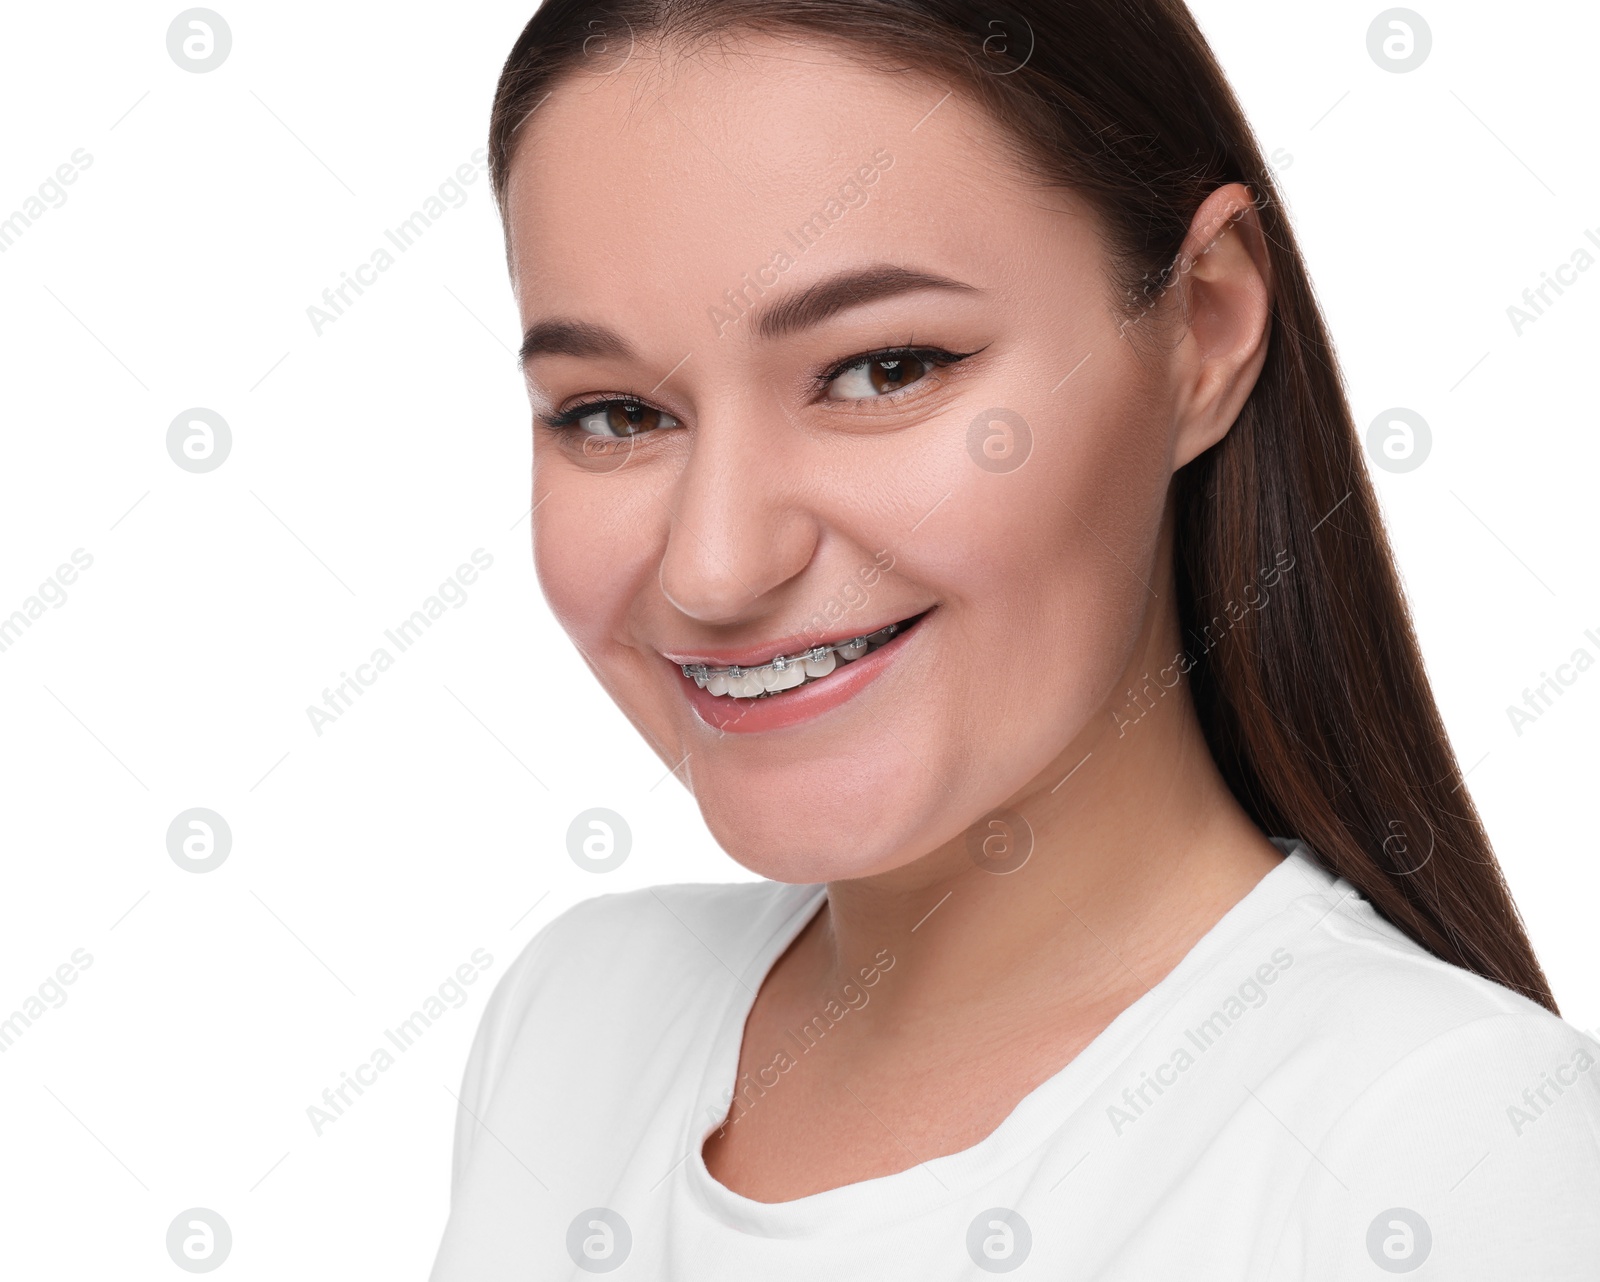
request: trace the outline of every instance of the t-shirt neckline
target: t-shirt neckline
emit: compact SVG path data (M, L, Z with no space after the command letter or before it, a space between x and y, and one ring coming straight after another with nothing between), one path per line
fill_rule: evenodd
M1326 896L1339 880L1317 863L1302 841L1273 837L1285 857L1221 917L1165 977L1127 1007L1073 1059L1023 1097L993 1131L969 1147L890 1174L850 1183L784 1202L763 1203L734 1192L712 1176L703 1159L703 1142L726 1114L716 1106L730 1085L735 1085L745 1023L767 973L826 902L826 884L789 887L795 900L787 920L746 967L741 984L732 987L711 1046L687 1137L686 1179L693 1196L711 1217L745 1233L776 1238L849 1231L931 1212L982 1187L1040 1146L1079 1109L1103 1079L1110 1064L1117 1062L1198 978L1229 953L1251 931L1307 892Z

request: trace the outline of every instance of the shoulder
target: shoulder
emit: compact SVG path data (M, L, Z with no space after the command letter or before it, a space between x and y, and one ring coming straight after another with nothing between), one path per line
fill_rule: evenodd
M1526 997L1498 983L1436 957L1387 920L1346 882L1323 873L1317 890L1291 902L1279 933L1292 977L1279 1018L1292 1032L1285 1053L1310 1053L1326 1066L1335 1083L1328 1105L1351 1118L1394 1092L1404 1093L1412 1079L1449 1067L1448 1074L1416 1088L1458 1092L1468 1083L1521 1092L1524 1078L1600 1056L1595 1040ZM1600 1093L1600 1073L1596 1073L1589 1089Z
M656 886L602 895L576 903L546 924L521 952L501 980L509 988L527 993L541 986L576 984L594 988L625 977L634 982L685 982L704 972L741 976L783 927L823 888L764 881L734 883L686 883Z
M737 985L775 937L823 888L764 881L737 883L688 883L648 887L598 896L573 905L544 925L503 974L483 1018L513 1030L538 1006L555 1016L627 1005L631 1011L667 1013L689 1000L704 1004L707 986Z
M1293 905L1298 923L1295 933L1305 995L1341 1019L1357 1023L1370 1033L1391 1035L1399 1044L1413 1039L1417 1044L1449 1029L1493 1016L1521 1016L1533 1021L1556 1020L1548 1011L1512 989L1437 957L1386 919L1347 882L1330 877L1327 891L1304 896Z
M1297 1211L1280 1244L1279 1262L1294 1262L1302 1278L1346 1279L1415 1269L1431 1261L1437 1275L1468 1282L1527 1277L1547 1281L1592 1279L1600 1248L1600 1044L1537 1007L1489 1014L1449 1028L1406 1052L1355 1094L1324 1134L1305 1141L1310 1158L1296 1198Z
M755 972L773 945L824 892L825 887L758 881L664 885L602 895L572 905L541 928L502 974L484 1008L463 1075L456 1134L455 1173L459 1184L484 1117L530 1093L547 1099L594 1088L602 1075L620 1092L656 1058L669 1062L702 1041L732 995L757 983Z
M541 928L506 969L486 1006L471 1059L489 1064L500 1061L531 1021L546 1028L592 1026L597 1015L644 1034L650 1025L689 1011L706 1011L716 990L740 986L775 938L823 892L823 887L760 881L738 883L690 883L655 886L601 895L572 905Z
M1593 1173L1600 1175L1600 1042L1533 1001L1493 981L1432 956L1364 905L1364 920L1331 924L1328 932L1338 938L1310 986L1326 1009L1335 1011L1343 1042L1332 1061L1362 1070L1346 1075L1352 1089L1341 1093L1342 1111L1329 1130L1332 1142L1373 1152L1372 1143L1379 1134L1418 1136L1444 1123L1462 1140L1474 1135L1488 1151L1503 1150L1501 1166L1526 1165L1535 1146L1517 1144L1543 1116L1560 1117L1550 1128L1583 1136Z
M1600 1243L1600 1101L1600 1042L1514 991L1435 957L1384 919L1346 883L1329 877L1323 892L1297 901L1286 910L1295 982L1285 985L1279 1015L1286 1034L1251 1086L1272 1126L1285 1129L1308 1156L1297 1200L1302 1212L1286 1232L1278 1259L1304 1263L1307 1277L1369 1276L1375 1262L1390 1272L1398 1250L1431 1251L1443 1276L1468 1279L1509 1276L1589 1277Z

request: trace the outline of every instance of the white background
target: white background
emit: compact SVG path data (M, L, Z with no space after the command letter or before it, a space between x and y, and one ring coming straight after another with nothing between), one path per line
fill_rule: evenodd
M512 355L519 338L486 176L320 336L306 313L484 143L494 77L529 11L524 3L429 6L218 2L234 39L227 62L205 75L179 69L165 48L176 5L13 6L0 52L0 219L82 147L92 165L0 255L1 617L81 547L94 564L0 659L5 798L0 1018L81 948L94 962L0 1057L0 1273L17 1278L176 1278L163 1239L178 1211L213 1207L235 1234L224 1277L425 1275L447 1211L453 1092L488 989L538 927L581 897L642 884L747 877L706 835L690 798L608 702L547 613L529 565L529 417ZM1337 340L1359 424L1402 405L1431 424L1432 454L1412 473L1374 471L1449 732L1568 1019L1600 1026L1593 790L1600 759L1600 668L1518 736L1505 709L1581 646L1600 659L1594 480L1600 462L1593 381L1600 270L1589 271L1519 337L1505 310L1600 230L1593 91L1600 12L1592 3L1417 3L1434 32L1430 59L1407 75L1380 70L1365 46L1378 3L1205 0L1195 6L1277 166ZM305 713L479 547L495 562L454 608L319 737ZM319 1137L306 1113L478 948L494 957L485 976ZM603 878L576 868L564 849L568 822L590 805L624 814L635 840L628 862ZM225 816L234 844L221 868L195 876L167 857L168 823L196 805ZM167 457L168 423L195 405L223 415L234 441L223 467L192 475Z

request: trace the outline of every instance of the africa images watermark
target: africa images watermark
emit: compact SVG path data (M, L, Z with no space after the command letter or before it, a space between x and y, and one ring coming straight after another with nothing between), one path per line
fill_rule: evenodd
M307 705L306 712L311 726L318 738L354 705L356 699L396 662L396 655L409 649L450 609L460 609L469 599L468 587L476 583L480 573L493 565L494 557L480 546L471 553L471 564L463 563L403 621L384 632L384 639L394 647L394 653L382 645L374 649L366 662L356 665L355 673L341 672L341 683L323 690L323 705Z
M1595 665L1596 659L1589 649L1580 644L1565 663L1557 664L1553 678L1546 670L1541 672L1541 682L1538 686L1524 689L1522 706L1508 705L1506 710L1511 726L1519 738L1526 727L1533 724L1553 708L1557 699L1566 693L1566 689L1574 685L1582 674ZM1600 650L1600 633L1595 629L1587 629L1583 636L1596 650Z
M798 652L813 645L831 642L839 637L841 622L849 613L862 610L873 598L869 589L876 587L884 575L894 568L896 558L886 548L875 554L872 562L858 565L854 579L848 578L816 609L798 634L804 641L793 648ZM755 700L743 700L742 716L757 704Z
M893 968L897 960L888 948L880 948L874 956L875 965L859 967L860 984L849 980L840 989L840 998L831 998L818 1014L796 1029L785 1030L797 1053L792 1055L788 1046L779 1047L769 1063L755 1070L753 1081L750 1073L741 1074L736 1088L724 1088L720 1105L713 1104L707 1109L711 1121L719 1123L717 1133L720 1138L730 1126L742 1119L769 1090L774 1088L785 1074L799 1063L797 1055L802 1056L818 1045L823 1037L845 1018L851 1010L859 1010L869 1003L871 994L866 991L877 984L884 973Z
M894 555L886 549L876 552L872 563L858 566L855 580L846 579L832 596L826 599L817 609L801 630L801 635L820 642L831 639L837 632L837 625L850 612L864 608L872 600L869 590L878 584L884 574L893 570L895 563Z
M1278 948L1227 995L1210 1017L1184 1033L1185 1044L1178 1045L1154 1070L1141 1071L1138 1085L1126 1088L1118 1099L1107 1105L1107 1119L1118 1137L1149 1111L1160 1097L1239 1021L1251 1010L1265 1005L1269 997L1268 989L1295 963L1292 955L1286 948Z
M467 187L475 182L487 163L486 148L479 148L471 154L470 163L463 162L408 217L393 228L386 228L382 234L396 252L392 254L387 246L381 245L351 271L341 271L341 283L323 290L320 306L313 304L305 309L316 336L320 338L327 327L343 316L364 291L378 282L380 274L389 270L397 261L396 255L408 252L423 234L451 209L461 208L468 198Z
M65 1005L69 995L65 986L75 983L82 972L93 966L94 958L84 948L73 950L68 961L61 963L10 1015L0 1022L0 1054L9 1051L26 1030L43 1017L49 1009L55 1009Z
M865 206L871 198L868 191L894 163L894 157L887 149L879 148L864 162L798 226L785 232L787 244L771 251L766 262L751 272L743 273L740 288L724 290L723 304L708 307L708 316L719 338L723 336L727 327L743 319L750 309L796 262L851 210Z
M0 222L0 253L6 253L31 225L41 219L48 210L61 208L69 197L65 188L75 183L82 172L92 166L94 158L86 149L78 148L70 156L68 161L62 163L15 209Z
M64 562L31 594L11 614L0 619L0 653L9 650L32 625L46 613L46 607L58 609L68 601L67 588L75 584L80 573L91 567L95 561L92 555L79 546L70 553L70 563Z
M1581 273L1588 271L1596 262L1595 256L1584 246L1580 245L1569 254L1568 261L1558 264L1552 272L1542 270L1540 283L1523 291L1522 300L1523 306L1511 305L1506 308L1506 315L1519 339L1527 327L1537 322L1559 300L1565 289L1579 283ZM1600 229L1584 228L1583 236L1600 251Z
M1581 1075L1591 1070L1596 1064L1595 1046L1591 1041L1590 1045L1577 1047L1566 1061L1556 1065L1552 1070L1540 1073L1538 1082L1525 1089L1519 1101L1507 1106L1507 1118L1516 1136L1520 1137L1526 1129L1544 1116L1567 1090L1577 1085ZM1600 1036L1599 1028L1590 1036Z
M1175 688L1209 651L1224 638L1230 629L1248 617L1251 612L1262 610L1271 599L1262 588L1273 589L1297 562L1286 548L1276 553L1273 564L1262 568L1258 575L1259 583L1248 583L1243 590L1244 603L1229 599L1221 614L1214 615L1199 634L1203 645L1197 655L1187 648L1155 674L1145 673L1137 691L1131 688L1126 691L1126 702L1121 710L1114 709L1110 712L1121 738L1128 728L1144 718L1167 692ZM1170 673L1171 681L1163 679Z
M1124 337L1128 329L1141 323L1160 303L1163 297L1180 283L1193 269L1196 263L1218 245L1239 222L1250 214L1255 207L1253 204L1240 207L1230 214L1216 234L1195 254L1180 251L1176 259L1153 277L1148 272L1143 275L1143 284L1136 292L1142 296L1142 304L1134 316L1124 319L1118 326L1118 337Z
M392 1029L383 1029L383 1037L395 1051L381 1045L351 1072L341 1072L340 1083L322 1092L322 1105L307 1106L306 1115L319 1139L328 1125L342 1117L355 1101L349 1096L352 1090L358 1098L379 1081L379 1075L394 1067L398 1056L407 1052L427 1030L451 1009L460 1009L470 997L466 987L474 984L494 963L494 958L484 948L478 948L423 1000L410 1016Z

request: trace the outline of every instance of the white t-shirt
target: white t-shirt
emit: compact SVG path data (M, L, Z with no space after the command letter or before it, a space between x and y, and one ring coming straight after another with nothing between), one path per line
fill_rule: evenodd
M1600 1045L1521 996L1434 958L1386 922L1348 883L1324 871L1297 842L1278 841L1289 853L1177 966L973 1147L891 1174L774 1205L740 1197L708 1174L700 1145L728 1114L745 1019L764 975L823 904L826 887L769 882L660 887L586 900L545 926L501 979L483 1017L466 1070L456 1137L452 1207L431 1282L543 1281L613 1271L622 1277L712 1282L974 1279L1002 1271L1039 1279L1217 1282L1372 1279L1405 1271L1450 1282L1593 1282L1600 1277ZM780 1072L742 1085L747 1101L783 1085Z

